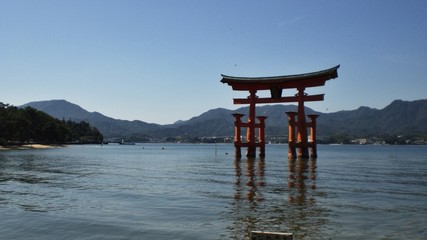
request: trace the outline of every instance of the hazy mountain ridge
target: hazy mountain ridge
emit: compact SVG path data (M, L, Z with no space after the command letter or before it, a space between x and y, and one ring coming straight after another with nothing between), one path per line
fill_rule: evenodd
M389 134L393 135L406 134L427 134L427 100L406 101L396 100L381 110L365 107L361 107L352 111L340 111L335 113L323 114L319 118L318 130L320 135L333 135L330 133L335 133L335 135L342 134L359 136Z
M237 112L248 115L248 106L233 110L221 108L213 109L185 121L180 120L173 124L161 125L136 120L134 121L120 120L105 116L97 112L89 112L77 105L63 100L48 100L50 101L30 102L20 107L30 106L45 112L56 118L77 121L86 121L100 130L106 138L128 138L134 136L143 136L160 139L168 137L185 136L199 137L230 136L234 135L234 118L230 115ZM363 136L389 134L427 134L427 100L406 101L396 100L382 110L362 106L356 110L342 111L331 113L322 113L316 112L306 107L306 114L315 113L320 114L318 121L318 136L327 136L344 135ZM296 105L287 105L277 104L275 105L262 105L257 108L257 116L263 115L268 117L266 121L266 135L287 135L287 117L285 111L296 111Z
M136 120L132 121L116 119L109 117L97 112L89 112L77 105L64 100L50 100L46 101L31 102L19 107L25 107L29 106L47 113L55 118L68 120L69 119L77 122L80 121L85 121L96 127L106 138L117 137L126 137L134 135L143 135L161 126L157 124L151 124L141 121Z

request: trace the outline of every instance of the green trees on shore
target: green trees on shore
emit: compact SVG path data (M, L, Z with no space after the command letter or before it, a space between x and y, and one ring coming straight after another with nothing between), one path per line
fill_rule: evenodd
M0 145L35 142L38 143L45 143L49 144L60 143L98 143L102 142L103 138L102 134L95 128L84 122L77 123L70 120L67 121L54 118L47 114L30 107L23 108L23 109L0 102Z

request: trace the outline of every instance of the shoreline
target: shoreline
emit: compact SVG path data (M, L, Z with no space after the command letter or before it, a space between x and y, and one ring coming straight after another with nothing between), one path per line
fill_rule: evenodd
M22 150L39 149L48 149L65 147L65 145L60 145L54 144L56 145L44 144L24 144L22 145L16 145L4 146L0 146L0 151L5 150Z

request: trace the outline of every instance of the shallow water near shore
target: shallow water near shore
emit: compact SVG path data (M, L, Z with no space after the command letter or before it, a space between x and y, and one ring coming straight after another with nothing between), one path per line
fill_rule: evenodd
M140 144L129 146L112 144L103 146L89 145L79 145L55 149L14 150L0 152L0 239L246 239L250 239L250 232L258 230L292 232L296 239L427 239L427 146L407 146L341 145L337 146L321 145L317 148L319 156L316 160L287 160L287 145L267 145L265 158L235 159L233 155L233 146L229 144Z

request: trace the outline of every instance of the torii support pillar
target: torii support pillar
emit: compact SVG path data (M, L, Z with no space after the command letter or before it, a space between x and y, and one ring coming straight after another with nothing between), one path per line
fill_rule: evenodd
M265 155L265 119L268 117L264 116L257 116L257 120L258 119L260 123L259 124L259 134L258 139L259 143L259 155L260 157L264 157Z
M286 112L287 116L288 114L288 120L289 124L288 129L288 158L296 158L296 145L295 128L295 124L296 124L295 120L296 112L291 112Z
M309 150L301 151L302 146L300 139L300 133L298 133L298 141L296 141L295 131L299 123L295 121L295 116L299 113L295 112L285 112L288 116L289 127L288 128L288 158L296 158L297 156L302 158L308 158L308 156L304 157L299 153ZM319 115L315 114L309 114L310 122L306 123L306 128L311 128L310 129L310 139L306 143L307 149L310 148L310 158L317 158L317 147L316 124L316 120ZM296 148L299 148L298 156L296 152Z
M314 114L309 114L308 117L310 118L311 122L309 123L310 129L310 142L311 146L310 151L310 157L313 158L317 158L317 145L316 126L316 118L320 115Z
M241 119L244 115L245 114L234 113L233 115L235 119L234 125L235 123L235 133L234 140L235 154L234 152L235 157L241 157L241 148L242 144L241 137L241 127L242 123Z

